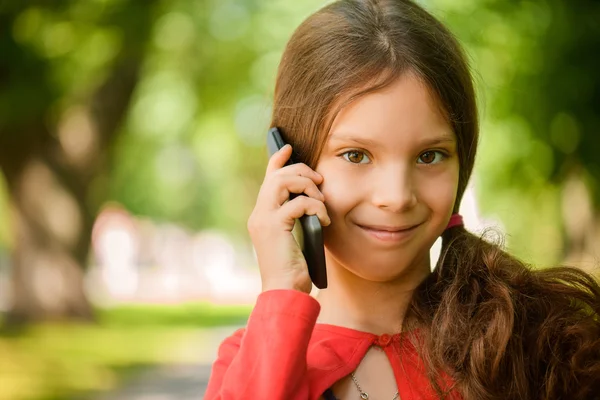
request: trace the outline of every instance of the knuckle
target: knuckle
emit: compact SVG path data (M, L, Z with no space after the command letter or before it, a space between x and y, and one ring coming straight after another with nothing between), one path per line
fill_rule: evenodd
M307 213L310 213L310 215L315 215L319 213L320 209L319 202L320 204L319 200L312 198L307 198L307 202L305 207L307 211Z
M306 164L302 162L298 162L300 163L295 163L294 166L296 169L302 169L300 170L308 168L307 164Z
M280 189L285 187L285 181L284 176L281 175L277 173L276 173L267 181L269 182L265 182L265 186L266 186L268 191L279 191Z
M287 207L288 211L286 213L298 214L300 211L304 211L308 208L307 197L305 196L299 196L288 202L286 209Z
M307 196L299 196L298 199L299 199L299 203L303 205L305 207L309 207L313 201L314 200Z
M310 173L310 171L312 171L308 165L304 163L297 163L293 165L293 166L297 174L309 175Z

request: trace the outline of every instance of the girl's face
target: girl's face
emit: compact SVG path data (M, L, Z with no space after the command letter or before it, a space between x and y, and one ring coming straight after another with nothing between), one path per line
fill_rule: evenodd
M332 223L324 231L328 268L342 267L369 281L386 282L429 273L429 251L436 239L442 234L451 216L456 196L459 172L456 138L425 85L411 73L402 75L396 82L380 91L361 97L347 106L337 115L316 169L325 178L321 187Z

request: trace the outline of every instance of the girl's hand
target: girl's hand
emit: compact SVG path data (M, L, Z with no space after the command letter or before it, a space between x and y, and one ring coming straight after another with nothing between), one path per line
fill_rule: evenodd
M291 145L286 145L270 158L265 177L259 193L255 207L250 216L247 225L258 259L263 291L277 289L294 289L309 293L312 286L305 259L300 248L292 234L295 220L304 215L317 215L322 225L327 226L330 222L324 203L324 197L317 186L324 178L304 164L299 163L287 166L285 164L292 154ZM289 198L291 193L303 193L307 196L298 196L291 200Z

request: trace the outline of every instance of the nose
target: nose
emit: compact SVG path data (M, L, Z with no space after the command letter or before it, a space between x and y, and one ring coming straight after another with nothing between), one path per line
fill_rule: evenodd
M375 206L393 212L401 212L409 210L417 204L417 195L413 177L409 166L401 165L391 165L380 169L379 172L372 182L372 201Z

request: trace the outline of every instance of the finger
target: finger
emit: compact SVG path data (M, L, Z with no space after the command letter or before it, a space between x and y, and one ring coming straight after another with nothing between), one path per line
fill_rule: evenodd
M304 193L308 196L323 202L325 198L322 192L318 188L314 181L306 177L300 176L294 176L284 175L275 178L274 184L278 187L276 196L273 196L277 206L279 206L286 202L289 198L291 193L298 194Z
M259 193L259 202L269 208L278 208L290 198L292 194L303 194L321 201L325 200L324 196L317 186L314 181L306 177L294 175L276 173L267 178L263 184Z
M292 148L290 144L286 144L279 150L272 155L269 160L267 167L266 173L267 175L283 167L289 159L292 153Z
M289 174L303 176L312 179L317 185L322 183L323 180L323 176L309 167L309 166L303 163L297 163L287 166L285 166L275 173L282 174Z
M306 215L317 215L317 216L322 226L328 226L331 222L324 203L318 200L305 196L300 196L284 204L277 212L281 214L285 224L293 227L294 220Z

